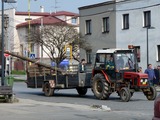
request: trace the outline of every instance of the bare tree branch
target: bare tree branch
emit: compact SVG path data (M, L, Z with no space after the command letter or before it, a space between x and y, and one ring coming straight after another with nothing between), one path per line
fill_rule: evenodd
M67 44L72 46L73 59L78 60L78 53L80 48L87 49L89 46L89 44L81 37L77 31L74 26L63 24L56 24L54 25L47 25L40 29L39 29L38 25L37 27L32 27L30 37L31 37L30 40L40 46L43 46L43 49L44 51L52 61L56 61L58 65L62 60L63 60L66 58L66 54L65 47Z

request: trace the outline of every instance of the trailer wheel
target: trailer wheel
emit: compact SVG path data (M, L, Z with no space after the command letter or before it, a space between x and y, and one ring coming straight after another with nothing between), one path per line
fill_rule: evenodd
M87 91L87 88L81 87L80 88L76 88L77 91L79 95L86 95Z
M120 91L120 97L123 102L128 102L130 100L131 96L131 94L128 88L127 87L123 87Z
M151 86L149 89L149 91L145 92L144 93L147 99L150 100L155 100L156 96L157 96L157 92L155 87Z
M48 83L47 81L44 85L44 92L45 96L49 96L48 97L53 95L54 93L54 89L50 87L49 81Z
M110 94L109 91L109 85L106 80L102 74L96 74L93 79L93 82L92 86L93 92L96 98L103 100L108 99Z

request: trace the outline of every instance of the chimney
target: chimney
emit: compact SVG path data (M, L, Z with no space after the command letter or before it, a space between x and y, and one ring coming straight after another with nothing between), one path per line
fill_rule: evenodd
M40 6L40 9L43 14L44 11L44 6Z

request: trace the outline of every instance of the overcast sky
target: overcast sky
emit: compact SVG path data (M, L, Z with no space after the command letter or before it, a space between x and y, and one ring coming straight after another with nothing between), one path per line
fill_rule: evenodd
M56 11L68 11L72 12L79 13L78 8L79 7L80 7L93 4L104 2L109 1L107 0L30 0L30 11L35 12L40 12L40 6L44 6L44 11L47 12L54 12L55 10L55 6L57 7ZM5 3L5 8L11 8L15 7L16 9L16 11L28 11L29 7L28 8L29 4L29 0L17 0L17 3L12 4L10 3ZM55 5L55 1L57 1L56 3Z

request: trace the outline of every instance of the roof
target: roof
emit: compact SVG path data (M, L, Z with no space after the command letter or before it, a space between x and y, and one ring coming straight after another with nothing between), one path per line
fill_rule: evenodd
M43 17L31 20L30 23L30 25L41 25L41 19L43 19L43 25L48 25L60 23L64 23L68 24L62 20L59 19L53 16L46 16L48 17ZM17 28L24 27L29 25L29 22L25 22L20 24L19 24L15 27Z
M30 16L50 16L50 13L46 12L29 12L31 13L27 12L16 12L15 15L19 15L28 16L30 13Z
M16 12L15 15L19 15L28 16L30 13L30 16L52 16L50 15L55 16L79 16L79 14L71 12L65 11L59 11L55 13L53 12L54 13L42 12Z
M79 16L79 14L71 12L63 11L59 11L55 13L52 13L53 16L63 16L61 15L66 16Z
M101 49L97 50L96 54L97 53L113 53L118 50L129 50L127 49L123 49L113 48L109 49L105 48L107 49Z
M101 6L108 5L116 3L115 1L108 1L106 2L105 2L94 4L81 7L78 8L79 10L92 8Z

